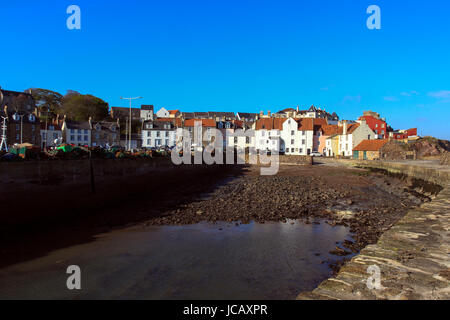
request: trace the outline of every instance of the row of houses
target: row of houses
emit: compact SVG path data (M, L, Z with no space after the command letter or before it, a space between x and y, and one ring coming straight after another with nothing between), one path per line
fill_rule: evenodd
M143 105L139 108L131 108L131 120L139 120L140 130L131 134L131 138L121 133L121 123L130 118L130 108L112 107L110 111L110 119L102 121L73 121L64 117L54 119L43 122L39 121L36 105L30 92L15 92L0 89L0 113L8 122L6 136L7 143L11 145L26 142L41 146L41 148L50 147L63 142L77 145L96 146L104 147L118 145L127 146L129 142L132 148L145 148L174 147L181 139L176 130L184 127L191 136L191 144L195 134L210 139L216 130L221 133L222 139L220 144L225 147L230 146L241 148L254 148L258 150L274 150L293 155L306 155L318 153L328 156L352 156L355 147L365 140L395 139L402 140L417 136L417 129L394 131L379 114L371 111L366 111L356 121L340 120L337 114L315 106L302 110L298 107L284 109L275 113L267 112L253 113L213 112L183 112L161 108L155 113L153 105ZM198 132L194 132L195 124L200 124ZM239 131L242 136L233 136Z

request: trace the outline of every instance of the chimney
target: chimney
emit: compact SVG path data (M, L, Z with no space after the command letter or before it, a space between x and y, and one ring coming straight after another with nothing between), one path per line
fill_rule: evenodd
M347 127L348 129L347 124L347 120L344 120L343 123L343 134L346 135L347 133Z
M88 121L89 123L90 128L92 129L92 117L89 117Z
M268 114L269 119L271 117L271 113L269 109Z
M264 114L264 112L262 111L260 111L260 116L261 118Z
M296 111L298 114L299 110L299 106L297 105Z

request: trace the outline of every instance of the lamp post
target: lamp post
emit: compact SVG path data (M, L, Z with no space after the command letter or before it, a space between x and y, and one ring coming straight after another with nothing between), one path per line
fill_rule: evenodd
M128 98L120 97L120 99L127 100L129 100L129 128L128 147L128 151L131 151L131 135L132 131L131 126L132 113L131 110L132 100L141 99L144 97L134 97Z

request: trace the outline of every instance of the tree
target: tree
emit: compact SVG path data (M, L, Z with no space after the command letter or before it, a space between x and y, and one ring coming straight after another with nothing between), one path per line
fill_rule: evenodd
M37 108L38 107L42 114L48 116L48 111L51 117L61 112L61 109L63 97L60 93L45 89L37 88L31 88L31 93L36 103Z
M109 108L108 103L97 97L90 95L83 95L73 91L68 91L68 94L65 95L62 101L62 112L70 119L78 121L87 121L91 116L92 119L97 121L102 120L108 117L108 112Z

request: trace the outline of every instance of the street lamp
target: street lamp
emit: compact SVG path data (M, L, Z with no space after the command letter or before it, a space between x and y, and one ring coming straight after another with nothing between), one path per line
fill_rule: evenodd
M129 132L128 147L128 151L131 151L131 132L132 134L131 125L131 121L132 115L131 108L132 100L141 99L144 97L134 97L128 98L120 97L120 99L127 100L129 100L129 129L128 127Z

